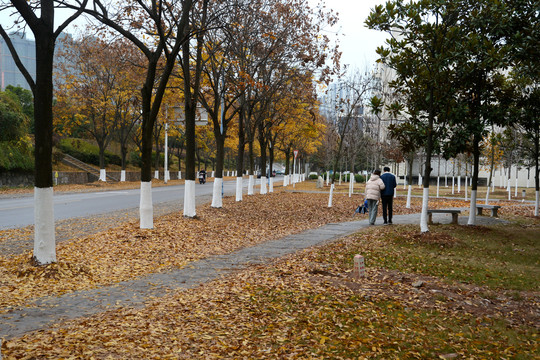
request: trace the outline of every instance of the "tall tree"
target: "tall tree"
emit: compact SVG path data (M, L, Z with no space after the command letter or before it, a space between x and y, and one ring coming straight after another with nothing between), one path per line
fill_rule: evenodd
M116 3L112 7L100 0L94 0L94 5L92 9L85 9L86 13L92 16L105 26L113 30L131 42L143 53L146 60L145 78L140 90L141 94L142 119L141 146L142 153L141 176L140 228L153 228L153 211L151 186L152 174L152 157L153 143L152 134L170 76L176 64L178 55L185 46L189 47L189 41L194 35L196 29L190 28L192 10L199 0L176 0L166 3L156 0L135 0L130 2ZM186 108L186 116L190 125L194 118L191 114L191 108ZM194 123L192 131L186 131L189 143L189 136L194 137ZM194 147L187 146L193 152Z
M9 5L0 7L0 11L11 11L14 6L17 15L21 17L32 32L35 38L36 54L36 79L32 78L29 71L22 63L20 59L21 54L17 53L3 25L0 25L0 34L6 43L18 68L24 76L34 96L35 149L34 154L35 159L34 194L35 207L34 214L34 262L39 265L52 263L56 261L55 235L53 206L52 145L53 114L52 110L53 100L53 64L56 41L64 29L81 14L87 3L87 0L73 3L73 11L69 17L56 28L54 22L57 5L54 0L42 0L36 3L23 0L11 0Z
M83 130L96 141L99 151L100 181L106 181L105 160L105 152L117 131L120 119L120 112L126 102L135 95L135 88L128 82L136 71L131 65L132 58L128 58L130 53L124 44L120 41L108 41L92 36L86 36L79 40L67 42L61 55L64 60L60 66L56 93L57 105L66 105L72 109L63 116L55 121L61 121L64 128L69 127Z
M458 15L456 7L452 2L436 0L426 0L415 2L396 1L387 1L385 6L379 5L374 8L366 21L368 27L390 33L391 37L386 43L387 47L381 47L377 49L383 63L396 71L396 78L391 85L401 94L404 94L410 123L422 134L425 157L425 166L423 182L423 200L420 226L422 232L428 232L427 215L432 155L443 130L447 115L451 108L449 105L453 91L451 86L452 72L452 49L458 33L456 28Z
M515 119L519 127L523 129L532 146L529 149L530 157L534 159L535 173L535 188L536 196L534 216L539 216L540 194L540 171L539 167L540 149L540 121L539 117L540 93L540 49L540 10L537 2L528 0L503 1L507 6L506 13L510 16L509 21L505 23L505 38L512 48L508 58L513 66L513 77L516 90L516 99L517 111Z
M476 203L481 150L480 145L493 124L504 125L506 109L500 107L501 101L499 95L504 88L505 78L501 73L505 66L505 54L507 46L502 40L504 34L500 29L500 24L506 16L506 11L501 2L489 0L464 0L459 2L459 37L455 44L454 52L456 87L458 89L457 104L458 111L454 111L450 125L454 133L449 142L452 148L460 152L468 148L473 156L473 166L470 207L468 225L476 225ZM456 144L464 145L457 149Z

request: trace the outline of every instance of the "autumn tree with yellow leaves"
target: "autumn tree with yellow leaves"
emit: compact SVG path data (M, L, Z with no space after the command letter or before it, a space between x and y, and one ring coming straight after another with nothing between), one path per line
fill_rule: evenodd
M137 68L132 65L136 56L128 44L119 40L109 41L93 36L87 36L79 40L66 41L65 47L61 55L63 59L57 70L58 76L56 91L57 102L55 106L56 115L55 122L57 129L65 134L69 134L75 131L86 135L94 139L99 149L99 165L101 169L105 169L105 151L112 140L120 135L120 141L122 149L122 167L125 171L127 148L127 134L133 127L135 122L138 117L133 105L136 101Z

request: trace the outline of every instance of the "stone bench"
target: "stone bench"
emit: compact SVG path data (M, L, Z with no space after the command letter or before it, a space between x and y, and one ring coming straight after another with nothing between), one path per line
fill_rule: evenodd
M428 222L429 224L433 224L432 219L432 214L437 213L447 213L452 214L452 224L458 224L458 216L461 212L461 210L455 209L429 209L427 210L428 216Z
M498 209L502 206L496 205L486 205L478 204L477 206L476 204L477 211L477 215L482 215L483 208L484 209L490 209L491 211L491 217L498 217Z

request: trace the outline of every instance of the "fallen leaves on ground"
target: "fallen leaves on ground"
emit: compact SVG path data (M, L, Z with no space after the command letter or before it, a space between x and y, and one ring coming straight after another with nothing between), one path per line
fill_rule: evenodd
M370 359L407 358L534 358L539 350L537 335L538 324L507 323L506 315L519 319L521 308L513 307L507 313L501 310L511 304L503 291L497 303L489 304L483 300L484 289L465 285L447 285L436 278L396 272L368 266L366 279L356 279L351 276L352 265L344 266L327 260L348 252L348 247L367 246L382 239L390 227L378 227L325 246L306 250L265 265L259 265L191 290L179 291L147 304L143 309L124 308L58 324L47 330L34 332L5 342L2 349L7 358L26 359L64 358L87 359L125 358L164 359L219 359L223 358L246 359L334 359L347 358ZM420 279L425 285L418 287L411 286L412 282Z
M207 205L198 207L196 219L185 218L178 212L156 218L152 230L140 229L138 222L129 222L112 229L58 244L57 249L57 263L41 267L33 267L31 251L20 255L0 257L0 277L2 284L0 288L0 309L5 312L11 307L24 305L33 298L59 294L111 284L174 268L181 268L190 262L215 254L227 253L268 240L275 239L328 223L361 219L367 215L353 215L355 207L363 200L360 196L335 195L332 209L327 207L328 194L316 194L277 192L273 194L248 196L241 202L235 202L233 197L224 198L223 208L217 209ZM397 199L394 206L395 214L416 213L420 211L421 204L419 199L415 199L410 209L405 208L405 199ZM463 203L455 200L450 201L440 199L432 202L438 206L455 207ZM15 233L10 230L9 237Z

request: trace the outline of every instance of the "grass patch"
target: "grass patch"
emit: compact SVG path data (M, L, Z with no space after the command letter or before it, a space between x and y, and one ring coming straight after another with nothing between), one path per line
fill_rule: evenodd
M316 288L314 292L298 287L293 287L283 291L278 291L274 288L260 288L251 295L251 301L255 303L254 310L265 304L276 310L264 320L268 324L257 331L247 332L243 336L249 336L253 342L267 342L263 347L271 348L272 353L277 354L297 351L318 358L436 358L447 355L459 357L468 356L493 358L508 357L526 359L534 353L534 347L528 346L526 339L536 339L533 328L509 329L504 321L486 318L478 318L470 314L449 313L432 310L416 309L402 305L400 302L380 300L368 301L362 296L348 294L331 288ZM260 318L261 314L256 309L251 316Z
M398 270L402 272L417 273L445 278L456 281L481 285L494 289L501 288L520 291L540 289L540 245L537 240L539 231L538 226L523 227L513 224L488 227L450 226L431 226L428 234L419 234L417 226L409 225L386 227L376 233L377 240L373 242L373 236L362 234L357 235L357 244L338 256L333 260L341 267L350 267L355 254L362 253L366 259L367 266Z

